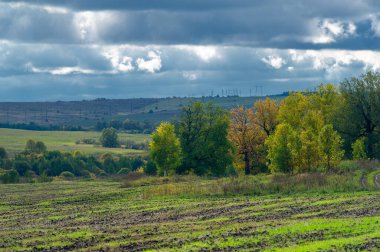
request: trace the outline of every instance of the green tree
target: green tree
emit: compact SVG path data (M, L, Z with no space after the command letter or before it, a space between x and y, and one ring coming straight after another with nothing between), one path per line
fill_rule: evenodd
M184 172L193 170L197 175L203 175L207 174L215 176L220 176L225 174L226 169L232 162L231 150L232 146L228 139L228 133L229 117L227 112L216 106L211 103L204 104L200 102L193 102L182 109L179 132L183 154L183 163L180 172Z
M290 141L289 139L293 133L291 127L287 123L283 123L278 125L274 133L267 138L266 142L265 142L268 148L268 152L269 168L272 172L282 172L287 173L292 172L293 165L292 164L292 155L290 145Z
M103 147L114 148L120 147L119 146L118 139L118 135L116 129L112 128L109 128L103 129L101 137L100 136L100 141Z
M358 138L352 145L352 155L354 160L363 160L367 158L366 152L365 149L365 143L364 138Z
M166 176L169 174L173 174L181 162L181 153L180 142L179 138L175 134L175 130L173 124L166 122L162 122L153 134L152 136L152 140L150 144L150 157L157 167L159 174Z
M47 148L45 144L43 144L45 143L41 141L37 141L35 145L35 152L38 153L42 153L46 152Z
M19 175L17 171L15 169L7 170L0 169L0 182L5 183L15 183L19 182Z
M339 110L338 130L344 134L347 140L346 141L351 143L356 139L364 137L366 146L365 147L366 155L370 158L380 157L380 155L376 148L379 141L380 111L380 74L378 73L369 72L357 78L353 78L346 80L340 84L340 91L343 98L343 102Z
M33 153L42 153L46 152L47 149L45 144L41 141L35 141L30 139L30 140L27 141L25 148L25 152L30 154Z
M332 125L328 124L323 127L320 132L319 137L319 148L321 155L322 153L323 162L329 172L334 166L336 166L340 160L343 158L344 152L342 149L342 140L338 133L334 130Z
M35 152L36 142L34 140L30 139L26 142L25 151L27 153L33 153Z
M8 157L8 155L5 149L6 148L0 147L0 160L7 159Z
M0 168L5 168L6 160L7 162L8 155L5 149L6 148L0 147Z
M144 172L145 174L154 176L157 175L157 168L155 164L155 163L150 160L149 160L144 167Z
M13 169L14 169L21 175L19 176L23 176L27 171L32 169L30 165L27 161L17 160L13 163Z

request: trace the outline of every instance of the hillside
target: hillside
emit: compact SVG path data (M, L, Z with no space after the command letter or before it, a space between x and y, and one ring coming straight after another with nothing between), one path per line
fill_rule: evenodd
M266 98L264 97L239 97L235 96L231 97L214 97L192 98L179 98L175 97L169 98L149 98L127 99L103 99L76 101L38 102L0 102L0 123L5 124L25 124L34 123L38 125L61 125L80 126L86 128L93 128L97 122L101 121L120 120L131 119L141 121L147 121L154 123L165 120L172 120L179 116L181 108L193 100L205 102L210 101L221 107L226 109L241 105L246 106L251 106L256 100ZM270 98L277 99L282 99L286 94L273 96Z

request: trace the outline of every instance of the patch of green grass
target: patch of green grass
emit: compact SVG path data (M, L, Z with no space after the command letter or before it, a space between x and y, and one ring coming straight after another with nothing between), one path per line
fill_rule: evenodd
M100 132L74 131L34 131L10 129L0 129L0 146L5 148L8 152L12 154L20 152L24 150L26 142L30 139L37 141L43 141L49 150L58 150L67 152L71 152L77 150L84 152L86 154L100 154L107 153L118 154L135 155L144 154L146 151L117 148L105 148L98 146L87 144L76 144L76 140L91 139L98 141L101 134ZM133 134L119 133L119 139L122 141L131 140L139 143L147 141L150 139L150 135L140 134Z

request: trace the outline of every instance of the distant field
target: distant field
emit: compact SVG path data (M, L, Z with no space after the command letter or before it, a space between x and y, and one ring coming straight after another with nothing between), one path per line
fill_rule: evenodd
M70 152L76 150L80 150L87 154L101 154L105 153L124 154L144 154L144 151L118 148L104 148L100 146L96 146L87 144L76 144L76 140L93 139L99 142L100 132L88 132L66 131L33 131L9 129L0 129L0 146L5 148L10 154L20 152L24 150L27 140L31 139L44 142L49 150L57 150ZM140 143L149 140L151 136L142 134L133 134L119 133L119 140L132 140Z
M350 251L367 250L380 251L380 191L366 191L351 193L317 193L282 195L278 194L263 196L237 196L233 197L221 196L144 196L144 191L155 186L148 186L122 189L119 183L98 181L88 182L66 182L62 181L43 184L0 185L0 250L25 251L29 250L60 251L74 250L79 251L111 251L115 250L136 251L148 250L171 251L218 251L222 250L237 251Z

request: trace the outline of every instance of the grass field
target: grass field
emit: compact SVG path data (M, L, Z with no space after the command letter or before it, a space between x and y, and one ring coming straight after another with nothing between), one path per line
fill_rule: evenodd
M100 146L96 146L89 144L76 144L76 140L91 139L98 141L101 133L97 132L88 132L66 131L32 131L9 129L0 129L0 146L5 148L10 154L23 151L27 140L31 139L37 141L43 141L49 150L57 150L70 152L75 150L79 150L87 154L101 154L105 153L124 154L144 154L145 151L125 149L121 148L104 148ZM141 143L150 139L150 135L138 134L133 134L119 133L119 139L123 141L130 140Z
M221 195L207 196L155 196L144 193L160 185L123 188L119 182L95 181L82 182L76 181L59 181L54 183L37 184L0 185L0 250L122 250L133 251L150 250L171 251L228 250L251 251L279 251L380 250L380 191L363 191L348 193L340 193L274 194L263 196L225 196Z

